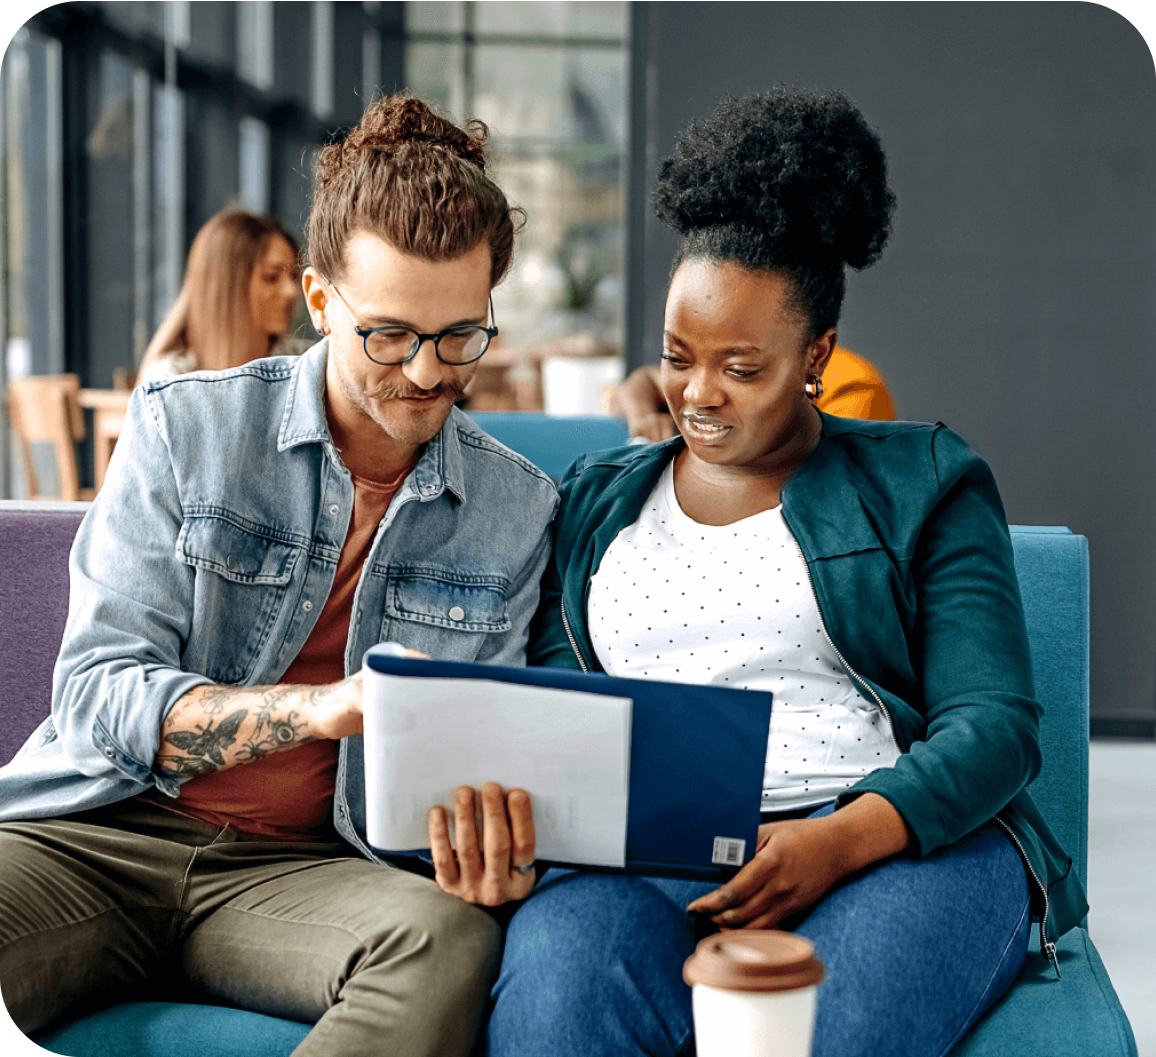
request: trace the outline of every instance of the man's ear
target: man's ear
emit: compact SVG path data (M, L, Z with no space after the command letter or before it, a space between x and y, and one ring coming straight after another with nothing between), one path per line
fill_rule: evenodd
M302 274L302 285L306 306L313 325L320 334L328 334L330 328L326 315L326 310L330 299L326 282L317 270L312 267L306 267Z
M810 347L807 354L807 374L821 377L825 370L836 345L837 339L837 328L831 328L817 339Z

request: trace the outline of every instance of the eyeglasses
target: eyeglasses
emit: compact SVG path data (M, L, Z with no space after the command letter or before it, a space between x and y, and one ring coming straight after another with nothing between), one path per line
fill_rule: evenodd
M455 326L437 333L425 334L403 324L391 324L383 327L365 328L358 325L350 308L334 284L326 280L349 317L355 332L362 338L365 354L371 361L384 366L398 365L410 362L417 354L423 342L432 340L437 358L446 365L461 366L479 360L498 333L498 328L469 325ZM492 297L489 306L490 321L493 321Z

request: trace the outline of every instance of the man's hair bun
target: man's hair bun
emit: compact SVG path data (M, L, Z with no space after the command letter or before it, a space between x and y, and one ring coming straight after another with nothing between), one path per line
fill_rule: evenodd
M405 95L381 98L365 112L360 123L341 140L324 148L318 160L316 176L319 182L328 182L347 170L359 167L365 159L378 155L389 158L427 150L439 150L474 165L484 173L486 166L486 151L489 135L487 126L479 120L470 121L464 129L419 100Z
M343 273L345 248L350 236L359 230L375 234L405 252L436 261L454 259L484 242L490 246L492 283L496 284L507 271L512 257L514 236L524 220L523 211L512 206L486 173L487 126L475 120L462 127L419 100L404 94L380 98L364 112L361 122L344 137L320 150L315 166L313 198L309 222L308 252L310 263L332 280Z

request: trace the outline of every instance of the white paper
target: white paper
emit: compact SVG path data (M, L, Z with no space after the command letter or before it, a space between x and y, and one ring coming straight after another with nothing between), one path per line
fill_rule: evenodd
M429 847L427 812L440 803L452 814L452 790L461 784L479 788L488 781L526 789L532 798L537 858L559 862L620 867L625 865L631 718L631 699L492 681L391 676L365 668L364 681L367 829L370 843L383 850L408 851Z

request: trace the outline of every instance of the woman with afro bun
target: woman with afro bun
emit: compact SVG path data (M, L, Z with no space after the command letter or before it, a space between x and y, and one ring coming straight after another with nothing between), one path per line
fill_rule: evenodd
M734 259L760 266L765 259L787 267L814 269L820 260L825 262L810 287L817 300L817 325L836 324L842 301L844 264L860 269L876 261L888 236L894 199L882 178L885 171L881 147L869 129L846 122L848 111L837 97L829 97L822 113L767 98L723 105L708 126L689 131L677 156L663 163L656 201L658 216L684 237L695 230L698 239L743 239ZM896 417L892 399L876 367L849 350L836 345L816 386L814 405L825 413L848 417L886 420ZM677 432L662 392L660 368L648 364L631 373L614 395L633 435L657 442ZM846 150L832 157L830 145L846 134ZM752 126L749 122L758 108L768 121ZM730 226L728 235L718 221L725 216ZM802 201L811 203L808 211L799 211Z
M880 140L846 97L782 90L721 106L713 117L688 131L659 172L656 211L681 237L667 296L661 385L679 434L664 443L586 455L563 476L556 542L530 647L530 663L605 671L613 675L768 690L774 694L757 845L726 884L551 870L511 918L489 1031L490 1057L519 1053L607 1055L694 1053L691 994L681 972L699 937L715 930L786 928L810 937L827 970L817 998L816 1057L946 1054L1020 972L1035 917L1041 949L1055 961L1055 940L1086 913L1084 894L1025 788L1039 771L1038 706L1006 519L991 471L960 437L942 425L838 419L818 411L813 403L835 342L846 271L874 263L888 238L894 204Z

